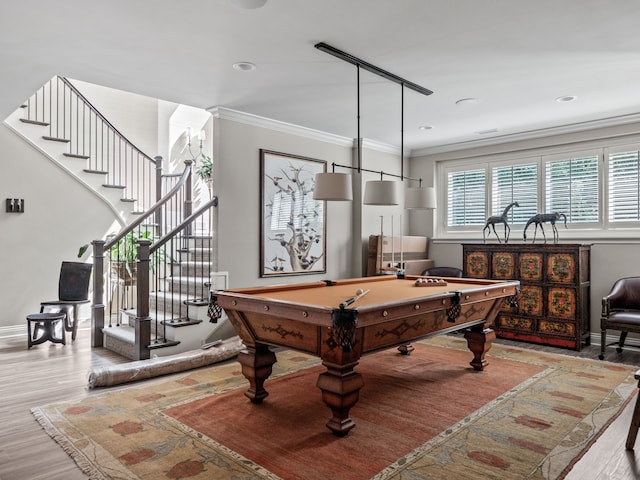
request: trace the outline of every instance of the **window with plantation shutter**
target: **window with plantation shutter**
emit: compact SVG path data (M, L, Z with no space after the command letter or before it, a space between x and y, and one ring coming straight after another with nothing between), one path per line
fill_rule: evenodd
M524 224L531 216L536 214L538 193L538 166L537 163L493 167L491 171L492 181L491 203L492 207L492 215L501 215L506 207L514 202L518 202L518 206L510 209L507 217L509 224Z
M448 173L448 189L447 194L448 216L448 226L484 225L486 217L486 173L485 168Z
M565 214L568 222L573 224L580 223L595 223L599 221L599 181L598 164L599 156L595 154L555 160L545 162L545 213L551 213L556 212Z
M485 155L440 162L437 167L438 180L446 189L442 196L449 204L438 213L436 235L450 235L454 238L480 235L488 217L502 215L506 208L514 202L519 203L507 211L507 222L512 227L525 225L530 218L539 213L557 213L566 215L568 231L563 239L606 238L615 240L640 239L640 151L639 135L625 144L597 145L595 141L585 143L585 148L566 151L566 145L558 148L556 153L551 148L526 151L507 152L493 156Z
M608 218L609 222L615 222L636 221L640 220L640 164L638 151L628 151L609 154L608 171Z

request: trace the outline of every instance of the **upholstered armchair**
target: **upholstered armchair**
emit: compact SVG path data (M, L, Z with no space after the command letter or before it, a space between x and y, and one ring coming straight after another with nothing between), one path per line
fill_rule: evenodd
M612 287L610 291L602 300L601 333L601 352L598 358L604 359L606 343L606 333L607 329L616 330L621 331L619 341L612 344L618 343L617 352L622 352L628 332L640 333L640 277L628 277L617 280Z

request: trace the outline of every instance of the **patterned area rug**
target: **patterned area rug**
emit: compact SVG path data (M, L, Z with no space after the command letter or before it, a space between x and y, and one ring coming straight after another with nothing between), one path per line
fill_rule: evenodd
M265 385L270 394L262 405L252 405L242 394L248 386L236 362L200 369L148 385L144 384L88 397L78 402L60 403L32 409L37 420L91 478L286 479L350 478L355 479L561 479L638 390L633 375L635 367L493 344L488 356L490 364L484 372L475 372L467 365L471 354L460 336L440 336L418 343L412 356L402 358L393 349L363 358L358 368L366 381L358 403L350 412L357 425L345 438L334 437L324 425L330 416L315 385L319 360L296 352L280 352L272 375Z

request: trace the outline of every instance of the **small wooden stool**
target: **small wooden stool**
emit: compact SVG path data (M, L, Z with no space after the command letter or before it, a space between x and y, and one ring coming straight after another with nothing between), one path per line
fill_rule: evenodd
M46 341L50 341L54 343L60 343L66 346L65 329L64 321L67 315L63 312L47 312L45 313L38 313L27 315L28 329L28 348L30 348L34 345L40 344ZM61 324L61 337L57 337L55 334L55 329L57 324ZM37 334L38 330L43 330L42 335L38 338L34 338ZM32 335L32 323L36 323L35 324Z
M640 425L640 393L639 393L634 410L628 434L626 442L626 449L633 450L634 446L637 436ZM634 375L634 378L639 381L638 386L640 390L640 370L637 370Z

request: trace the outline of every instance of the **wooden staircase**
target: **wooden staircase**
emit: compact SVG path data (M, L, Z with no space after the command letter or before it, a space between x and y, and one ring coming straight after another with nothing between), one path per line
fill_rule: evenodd
M214 245L211 226L218 200L213 199L194 214L192 210L192 168L195 160L186 160L183 173L162 174L162 158L147 156L130 142L66 79L55 77L4 122L108 205L122 226L121 230L93 243L94 278L92 318L92 346L103 346L133 360L177 353L196 348L213 340L229 338L235 334L226 318L212 320L207 315L210 288L226 288L228 284L227 274L213 271ZM129 285L111 274L109 248L124 240L128 233L151 231L151 250L159 246L151 255L156 256L157 264L139 277L135 285ZM147 255L146 260L138 258L139 265L152 265Z

